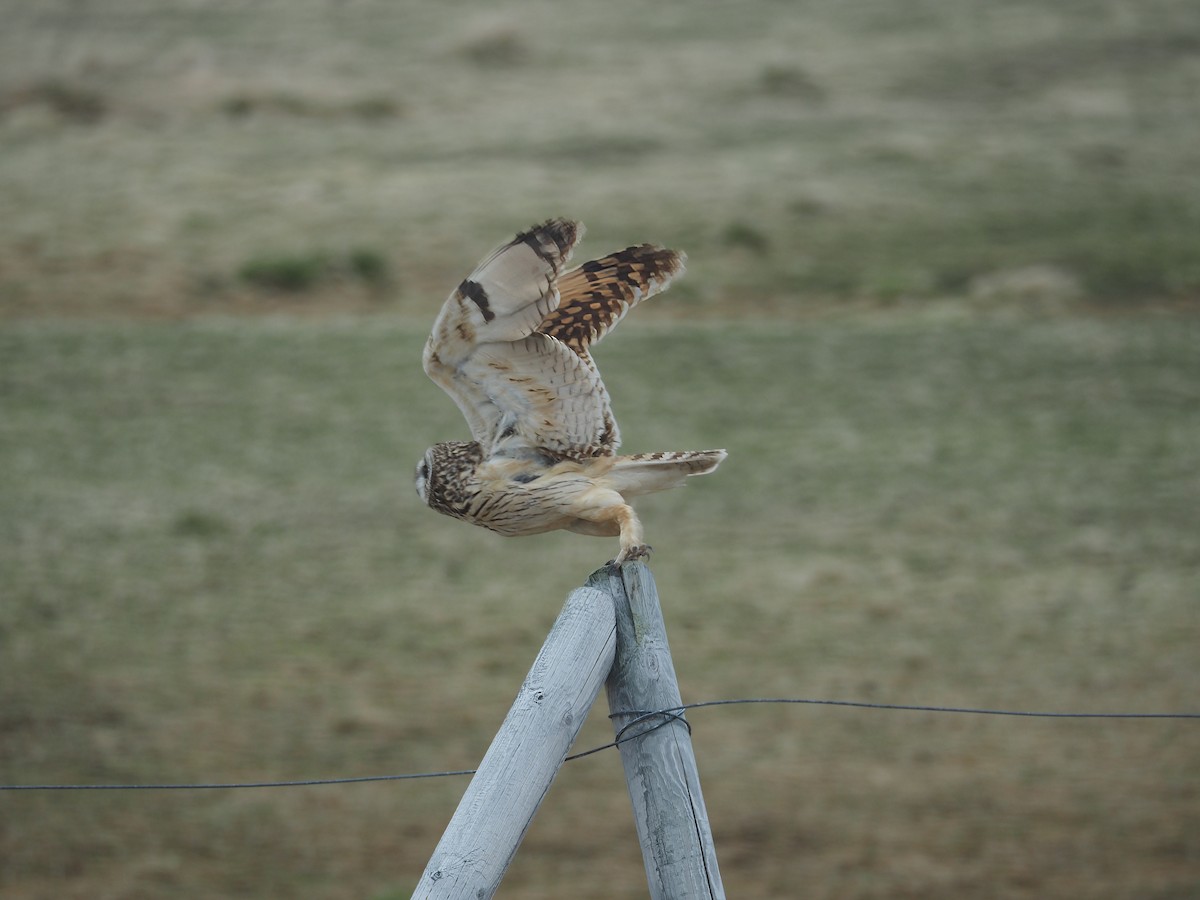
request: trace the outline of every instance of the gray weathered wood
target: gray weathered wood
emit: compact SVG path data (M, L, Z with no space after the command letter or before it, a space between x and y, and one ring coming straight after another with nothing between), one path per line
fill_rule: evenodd
M607 594L586 585L572 592L525 680L516 699L476 772L412 896L432 900L490 898L495 893L506 869L608 675L614 658L615 634L613 603Z
M619 745L652 899L725 898L689 732L681 711L678 718L655 716L639 722L637 712L677 709L682 703L655 585L649 570L643 563L627 563L622 568L610 567L595 573L588 582L612 594L616 613L617 653L607 684L608 701L616 733L624 739L633 734L642 735Z

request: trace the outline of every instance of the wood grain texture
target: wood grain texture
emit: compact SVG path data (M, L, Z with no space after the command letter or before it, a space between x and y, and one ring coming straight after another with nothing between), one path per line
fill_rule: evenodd
M476 900L493 896L532 819L576 737L611 668L615 649L614 605L608 594L587 585L571 593L527 676L509 712L484 757L422 875L413 896L433 900Z
M623 714L613 718L615 732L625 738L637 733L636 739L624 741L619 745L652 899L683 898L725 898L688 727L680 713L678 718L651 717L639 722L639 712L675 709L682 704L655 584L648 568L641 562L600 570L587 582L610 593L614 600L617 634L616 660L606 686L610 712Z

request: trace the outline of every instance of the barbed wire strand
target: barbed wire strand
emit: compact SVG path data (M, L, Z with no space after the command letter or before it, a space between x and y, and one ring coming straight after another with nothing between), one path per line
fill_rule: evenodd
M691 724L681 715L688 710L724 706L762 704L812 705L862 709L1010 717L1062 719L1160 719L1191 720L1200 719L1200 712L1056 712L886 703L808 698L736 698L695 702L659 710L626 710L610 713L609 719L632 716L632 720L618 730L613 741L563 758L565 762L574 761L615 747L677 721L682 722L691 734ZM262 788L301 787L441 778L476 774L476 768L445 771L295 780L211 783L109 784L46 784L18 785L0 784L0 791L108 791L131 790L220 790ZM630 735L630 729L654 719L661 720Z

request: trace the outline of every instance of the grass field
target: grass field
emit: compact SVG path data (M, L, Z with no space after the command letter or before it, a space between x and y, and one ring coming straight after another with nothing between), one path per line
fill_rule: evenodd
M602 246L652 239L687 248L694 265L685 289L699 311L738 316L827 302L969 296L980 302L1144 304L1195 303L1200 284L1195 245L1200 219L1195 147L1200 144L1200 12L1193 0L1010 2L907 0L639 4L374 2L370 0L227 3L0 0L0 295L6 316L72 313L181 315L236 310L340 308L421 312L477 253L517 228L556 213L583 218Z
M463 433L456 411L416 369L422 330L387 319L312 322L227 320L187 325L26 324L3 330L0 551L6 594L0 621L2 782L133 782L282 779L471 767L480 756L567 592L613 552L612 542L569 535L510 541L420 509L408 471L429 441ZM732 455L717 476L643 504L685 699L781 695L1033 709L1157 711L1195 709L1198 590L1200 323L1180 317L1029 322L907 316L806 326L627 326L600 354L632 449L727 445ZM946 718L915 714L767 708L695 712L697 750L731 896L788 896L807 883L815 896L1184 896L1196 885L1200 734L1190 721L1064 722ZM444 781L214 794L2 794L5 896L403 896L434 844L464 784ZM554 788L506 882L506 896L640 896L645 889L617 758L612 753L570 765ZM603 743L608 723L596 715L581 743Z
M615 542L563 534L509 541L420 508L410 472L429 442L466 436L459 412L419 371L419 349L441 299L486 250L522 226L556 214L585 220L585 254L652 239L689 252L689 274L597 351L630 450L729 448L720 473L641 504L685 700L772 696L1070 711L1195 711L1200 679L1200 253L1200 7L1188 0L1009 2L950 0L673 3L196 2L0 0L0 784L287 780L470 768L478 762L567 593L614 552ZM731 898L1191 898L1200 884L1200 729L1186 720L1043 720L764 705L695 711L690 717L724 879ZM20 900L269 897L393 900L408 896L466 782L465 778L230 792L0 792L0 894ZM563 768L498 896L644 897L645 881L618 757L610 750ZM581 748L611 739L599 712L584 726Z

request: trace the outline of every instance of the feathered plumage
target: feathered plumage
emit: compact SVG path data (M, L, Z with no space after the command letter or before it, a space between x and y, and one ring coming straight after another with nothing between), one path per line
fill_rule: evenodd
M618 562L646 554L641 525L626 498L681 485L687 476L712 472L726 455L724 450L670 452L617 456L620 437L608 394L589 352L633 306L663 290L684 271L684 254L648 244L633 246L564 272L563 268L584 231L582 224L555 218L521 233L489 255L447 298L424 350L424 371L454 399L468 422L473 441L440 443L428 450L417 471L417 492L431 508L511 536L561 529L622 538Z

